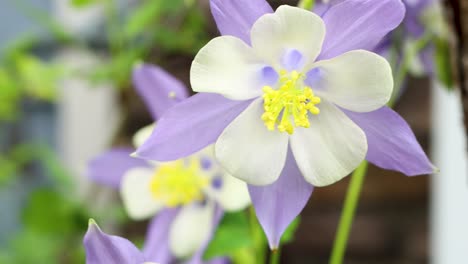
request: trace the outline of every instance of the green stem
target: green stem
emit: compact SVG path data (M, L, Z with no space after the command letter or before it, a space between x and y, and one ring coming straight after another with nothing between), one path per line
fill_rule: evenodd
M298 4L298 7L308 10L312 10L313 7L315 3L315 0L300 0Z
M265 263L266 252L266 248L267 248L265 239L263 233L262 229L260 226L256 217L255 210L253 206L252 205L249 209L250 223L251 231L254 242L254 250L256 257L256 263Z
M280 262L280 249L278 246L278 249L271 251L270 252L270 264L279 264Z
M342 264L344 257L349 236L353 220L357 206L365 175L367 171L368 164L365 160L355 171L352 175L351 181L346 195L345 202L335 239L329 264Z

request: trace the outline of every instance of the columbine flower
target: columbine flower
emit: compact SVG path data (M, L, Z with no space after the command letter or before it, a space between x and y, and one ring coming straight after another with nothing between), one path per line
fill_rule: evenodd
M177 159L195 152L215 142L216 157L231 174L251 184L249 190L258 217L267 235L272 248L277 247L282 233L289 224L301 211L312 193L313 187L328 185L346 176L365 158L380 167L397 170L409 175L431 173L434 169L421 148L408 125L396 112L384 106L390 97L393 83L389 65L383 58L366 50L372 50L388 32L398 26L404 15L404 5L398 0L353 1L349 0L333 6L321 18L311 12L283 5L273 14L270 6L263 0L224 1L211 0L211 9L220 31L224 35L209 42L196 57L191 68L191 83L194 90L200 92L169 110L160 120L150 139L136 151L139 156L163 161Z
M213 158L211 148L207 147L195 154L180 160L163 163L147 162L130 157L131 149L116 149L104 154L91 162L89 174L93 180L120 189L125 208L133 219L146 219L158 214L149 227L159 233L150 232L149 236L158 246L158 250L151 251L152 257L162 263L169 263L174 258L186 258L191 256L190 264L200 262L205 248L210 239L211 234L218 224L219 215L224 211L236 211L244 209L250 202L248 191L245 183L227 174ZM133 77L138 91L148 106L155 120L167 109L186 96L185 87L177 80L157 67L143 65L136 68ZM140 130L135 136L134 141L136 146L145 140L153 125Z
M109 235L101 231L101 230L94 220L90 219L88 229L83 241L86 253L86 264L109 264L113 263L130 264L157 264L156 255L154 252L160 251L163 246L157 243L156 239L161 231L157 231L154 227L151 227L148 233L148 239L145 244L147 245L143 251L141 251L127 239L121 237ZM218 264L227 263L225 259L221 258L216 259L211 261L210 264ZM194 264L199 262L191 262ZM169 262L163 262L167 264Z

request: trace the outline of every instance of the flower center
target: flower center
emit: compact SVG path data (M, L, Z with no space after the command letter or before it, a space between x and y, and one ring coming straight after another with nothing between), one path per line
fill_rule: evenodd
M203 190L209 183L208 177L203 174L201 170L199 161L196 159L192 159L186 164L188 160L180 160L162 165L157 169L153 178L150 183L151 192L154 198L161 201L168 207L175 207L197 201L203 200Z
M294 133L294 127L310 127L310 123L308 117L309 112L315 115L319 114L320 110L316 105L320 103L321 99L315 95L310 87L304 85L303 82L304 75L299 73L296 71L289 72L282 70L284 71L280 71L280 88L275 90L271 87L266 85L263 89L264 111L262 118L268 130L274 131L276 125L279 132L286 132L290 134Z

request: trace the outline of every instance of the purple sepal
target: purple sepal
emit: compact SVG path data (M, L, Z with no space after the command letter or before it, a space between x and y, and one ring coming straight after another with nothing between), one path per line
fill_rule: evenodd
M273 13L271 6L264 0L211 0L210 2L211 12L219 30L222 35L231 35L241 39L250 45L250 31L255 21L264 14Z
M318 0L320 1L316 1L315 6L314 4L313 12L320 16L323 16L332 6L347 0L331 0L326 3L323 3L323 0Z
M291 150L289 148L285 166L278 180L272 184L267 186L255 186L249 185L248 188L257 217L268 239L271 250L272 249L278 248L282 234L292 221L298 216L305 206L313 191L313 186L307 182L305 180L298 168Z
M130 154L134 152L134 149L121 147L122 148L114 148L104 153L90 161L88 165L88 172L87 174L91 180L97 183L116 189L120 187L121 180L124 174L129 170L136 167L148 167L149 165L146 161L139 159L131 157Z
M428 174L432 173L437 170L431 163L418 142L410 127L403 118L394 111L386 106L375 111L367 113L356 113L341 109L365 132L368 143L368 150L366 159L370 162L382 168L401 172L409 176Z
M137 264L141 264L145 262L145 259L142 253L129 241L121 237L108 235L101 231L95 222L91 220L86 234L83 241L86 253L86 264L105 264L114 263Z
M180 81L170 74L161 68L157 66L146 64L136 65L133 71L132 77L136 90L149 110L154 120L160 118L165 111L177 103L189 96L186 86Z
M158 263L172 263L175 258L171 253L169 246L169 232L171 225L177 214L179 210L177 209L165 209L160 212L153 218L149 224L145 242L142 252L147 259L151 259Z
M330 59L348 51L359 49L369 50L372 51L388 33L397 27L403 20L405 13L405 8L402 2L398 0L359 1L347 0L332 6L323 16L326 27L326 35L322 50L318 60Z
M207 93L199 93L187 99L168 110L164 116L159 121L155 129L150 137L137 151L137 156L147 159L159 161L170 161L185 157L198 151L215 142L226 126L244 110L252 101L235 101L227 99L220 95Z

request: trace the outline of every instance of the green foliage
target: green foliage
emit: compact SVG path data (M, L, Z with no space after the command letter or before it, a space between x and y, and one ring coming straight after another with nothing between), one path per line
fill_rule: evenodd
M267 251L267 240L261 227L252 210L249 215L248 212L226 213L217 229L213 238L205 252L204 259L209 259L222 256L229 256L234 263L249 264L264 263L265 259L264 255ZM281 239L281 245L290 243L293 239L300 222L300 217L297 217L288 227L285 231Z
M16 85L15 81L14 81L5 69L0 68L0 120L12 120L17 117L17 113L16 108L19 101L21 95L20 91Z
M10 45L5 54L2 62L0 62L0 120L10 121L14 120L20 116L21 109L19 108L22 98L26 97L46 101L54 101L56 97L58 80L64 77L67 73L60 65L44 61L32 54L31 50L36 42L33 38L25 37Z
M250 234L249 220L245 212L238 212L236 213L226 213L216 231L214 236L205 253L204 258L209 259L220 256L235 256L238 252L253 246L253 241Z
M128 39L132 39L143 33L147 32L149 27L150 28L157 23L161 16L167 10L163 10L166 5L163 3L168 3L171 5L176 4L181 1L145 1L131 13L123 29L124 36Z
M14 175L15 175L17 164L14 160L9 159L9 158L2 155L0 155L0 187L4 186L5 185L12 180Z
M94 4L98 1L96 0L71 0L72 5L77 8L82 8L87 7L92 4Z
M451 60L451 53L450 46L447 40L442 38L434 38L435 48L435 52L434 56L435 68L436 75L438 79L443 85L446 89L453 90L454 87L453 72Z
M74 202L61 195L61 194L50 189L39 189L32 194L27 205L23 211L23 223L31 230L40 233L61 236L74 233L73 232L80 229L84 225L81 223L86 223L86 218L80 207ZM51 225L51 220L53 220L54 225Z
M21 56L17 56L15 63L16 69L17 79L25 95L42 100L51 101L55 99L57 90L57 82L64 72L60 66L51 63L47 63L32 55L25 54Z

